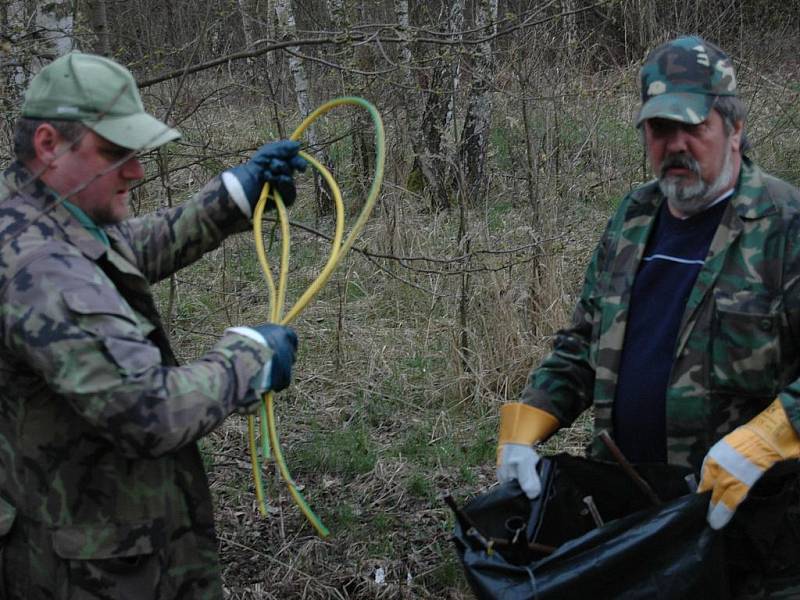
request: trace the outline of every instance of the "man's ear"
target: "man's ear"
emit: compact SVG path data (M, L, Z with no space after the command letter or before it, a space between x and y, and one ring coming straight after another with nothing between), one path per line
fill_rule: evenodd
M730 137L731 149L737 152L741 152L741 147L744 124L745 123L741 120L734 122Z
M51 165L61 152L63 152L63 145L64 139L58 131L49 123L43 123L38 126L33 135L33 145L36 156L36 160L47 166Z

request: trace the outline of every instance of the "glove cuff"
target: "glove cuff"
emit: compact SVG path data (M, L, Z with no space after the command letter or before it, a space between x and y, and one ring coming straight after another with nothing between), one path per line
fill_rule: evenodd
M252 208L239 179L235 174L230 171L224 171L221 176L222 181L229 195L246 217L250 218L252 215Z
M225 328L224 333L230 332L245 336L259 343L268 348L270 347L263 335L255 329L243 326L236 326L238 327Z
M499 444L511 443L531 445L536 442L543 441L559 428L560 424L557 418L546 411L521 403L508 403L500 407L500 423L498 440Z
M783 458L800 457L800 438L790 422L780 400L776 398L766 409L757 415L749 422L745 426L773 447L776 452Z

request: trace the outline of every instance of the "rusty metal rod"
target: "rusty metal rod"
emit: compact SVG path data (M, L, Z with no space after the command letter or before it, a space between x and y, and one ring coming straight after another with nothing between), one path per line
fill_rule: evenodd
M553 546L546 545L535 542L529 542L527 545L528 549L534 551L549 555L555 552L557 548ZM490 540L496 548L514 546L514 545L511 541L494 538L490 538Z
M625 456L605 429L599 433L599 437L613 457L623 470L647 497L654 506L662 505L662 501L652 488L639 474Z
M583 502L586 506L589 514L594 522L597 528L604 526L604 522L591 495L590 495L583 498Z

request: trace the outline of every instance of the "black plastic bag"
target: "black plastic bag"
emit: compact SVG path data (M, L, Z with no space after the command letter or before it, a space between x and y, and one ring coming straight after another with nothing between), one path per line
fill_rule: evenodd
M705 521L709 495L691 493L686 478L690 470L666 465L637 465L637 471L664 503L657 506L618 465L558 454L541 460L542 495L530 502L514 480L472 500L457 515L454 540L471 587L479 598L508 600L527 599L676 599L707 597L722 600L730 597L725 561L725 536L708 528ZM596 516L606 523L597 527Z

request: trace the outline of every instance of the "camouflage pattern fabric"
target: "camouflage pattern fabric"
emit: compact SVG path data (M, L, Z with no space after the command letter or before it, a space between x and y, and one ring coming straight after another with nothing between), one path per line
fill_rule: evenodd
M178 367L148 287L218 246L227 234L246 229L249 224L216 178L184 205L107 227L110 249L90 235L39 180L19 189L31 175L16 163L5 172L0 195L0 331L0 597L7 599L121 599L222 598L211 499L196 440L218 426L234 409L250 401L249 382L270 357L270 350L236 333L225 334L207 354L191 364Z
M667 462L699 470L706 452L719 439L760 412L778 395L795 429L800 431L800 222L800 190L765 173L745 158L735 194L730 200L710 246L709 253L689 295L679 334L666 398ZM521 400L555 415L563 427L571 424L584 409L595 406L595 433L606 429L613 435L612 408L632 286L655 218L664 199L654 181L630 193L612 217L590 263L571 327L556 333L553 352L530 375ZM588 452L602 458L610 458L596 435Z

